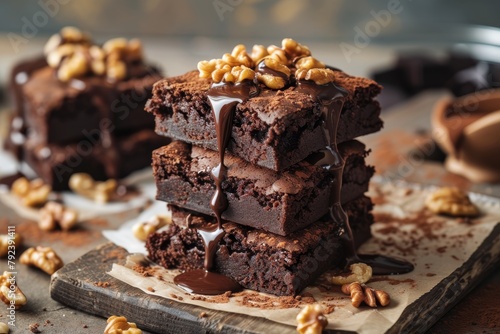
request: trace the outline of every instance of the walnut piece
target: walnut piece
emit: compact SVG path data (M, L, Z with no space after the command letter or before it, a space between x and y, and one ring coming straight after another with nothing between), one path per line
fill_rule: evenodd
M142 44L139 40L135 39L128 41L123 38L117 38L109 40L101 47L92 44L90 37L74 27L67 27L62 29L60 33L51 37L45 46L44 50L46 55L49 66L56 69L58 79L64 82L91 74L100 76L105 74L109 80L121 80L127 78L127 64L143 60L143 51Z
M66 207L60 203L51 201L46 203L44 207L40 211L40 219L38 223L39 228L46 231L51 231L55 229L59 226L62 230L67 231L74 227L78 221L78 212L75 210Z
M18 247L22 246L22 238L20 234L19 233L15 233L14 238L10 238L8 234L4 234L0 235L0 257L5 257L8 253L9 245Z
M290 38L284 38L282 41L282 48L286 53L291 61L298 57L306 56L310 56L312 54L307 46L302 45L296 41Z
M142 334L141 330L137 328L136 324L131 322L127 322L126 318L122 316L118 316L112 315L107 320L107 325L104 331L104 334Z
M136 238L142 241L146 241L147 237L158 230L162 227L167 225L171 223L171 216L157 215L151 217L148 221L136 223L133 227L133 233Z
M112 197L115 193L118 185L116 180L112 179L102 182L94 180L91 175L84 173L75 173L70 177L69 182L69 188L76 193L83 196L93 200L98 203L105 203L111 200Z
M467 194L458 188L454 187L444 187L435 191L428 196L425 201L425 204L428 209L434 213L460 217L467 216L469 217L478 216L480 213L479 209L473 204Z
M46 185L41 179L37 179L30 181L24 177L16 179L12 185L11 190L12 194L13 194L20 198L23 205L31 207L40 205L46 202L52 189L50 185Z
M108 41L104 44L102 48L104 51L106 59L106 74L109 79L121 80L127 77L127 63L143 60L143 52L142 43L137 39L133 39L128 41L124 38L116 38Z
M0 299L7 305L14 305L15 309L19 309L27 303L27 299L23 292L18 288L16 278L9 272L5 271L0 277Z
M3 322L0 322L0 334L8 334L9 332L9 328L7 324Z
M333 284L342 285L356 282L361 283L366 283L371 279L372 275L372 268L364 263L355 263L349 266L350 272L343 274L333 276L329 279Z
M297 331L302 334L321 334L323 329L328 325L328 322L325 316L324 316L322 307L318 304L314 304L305 306L297 316L296 320L298 321Z
M91 45L91 39L89 35L83 32L77 28L72 26L68 26L62 28L59 33L52 35L47 42L44 47L44 54L47 55L56 49L60 46L66 44L70 44Z
M309 80L314 82L318 85L324 85L331 82L335 81L335 75L333 70L325 68L313 68L308 70L302 69L297 70L295 74L297 80Z
M20 257L20 263L27 265L31 265L37 267L45 272L50 275L54 273L59 269L63 267L63 262L59 256L55 252L52 248L48 247L37 246L36 248L34 247L28 248Z
M260 63L263 63L265 67L280 73L287 78L286 79L278 75L274 75L270 73L265 73L257 72L257 80L265 84L268 88L275 89L280 89L284 87L287 83L291 74L290 68L283 64L276 58L272 56L267 56L262 59Z
M358 282L353 283L347 284L342 285L341 289L344 294L351 296L351 302L353 306L358 308L363 302L369 306L374 308L377 307L377 303L381 306L386 306L390 304L390 297L385 291L373 289L365 285Z

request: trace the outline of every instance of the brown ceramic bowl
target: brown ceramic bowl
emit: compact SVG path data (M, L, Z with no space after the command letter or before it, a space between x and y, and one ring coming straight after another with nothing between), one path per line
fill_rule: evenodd
M435 139L438 143L448 154L446 162L446 168L453 173L459 174L475 182L500 182L500 88L473 93L456 99L447 98L440 100L435 106L432 117L433 133Z

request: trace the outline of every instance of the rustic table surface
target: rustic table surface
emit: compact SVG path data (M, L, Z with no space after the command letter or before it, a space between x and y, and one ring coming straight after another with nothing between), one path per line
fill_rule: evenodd
M403 179L415 182L438 184L455 184L470 190L500 197L500 186L472 184L463 178L447 173L440 163L426 161L420 154L417 158L409 158L409 152L418 148L427 139L430 128L430 114L434 103L446 93L443 92L429 92L416 97L405 103L384 111L385 129L381 132L361 139L373 150L369 161L376 166L379 174L397 179ZM16 326L13 333L22 333L29 332L28 327L37 322L42 333L102 333L106 324L105 319L89 315L54 301L50 298L49 291L50 277L39 271L18 264L18 283L30 300L26 307L16 313ZM96 247L106 242L100 231L104 229L113 229L138 214L133 211L83 222L78 230L71 232L41 232L34 223L20 218L10 209L0 203L0 231L6 231L7 225L16 225L16 230L24 236L26 246L51 245L67 264ZM433 333L494 333L500 331L500 325L495 318L500 311L500 270L496 269L488 275L428 332ZM228 49L236 43L198 39L187 42L178 40L166 41L145 41L146 49L151 59L169 69L168 75L176 75L193 68L198 60L216 57L219 52L214 51ZM321 45L310 45L311 49L318 49L317 56L351 73L366 76L370 69L390 62L395 55L389 50L378 47L369 48L352 63L348 63L338 55L332 55L328 47ZM8 46L0 43L0 80L5 81L7 71L13 62L21 56L12 53ZM22 55L36 54L42 45L41 40L32 40ZM8 315L5 309L0 308L0 321L8 322ZM6 261L2 259L0 263L0 271L6 270ZM0 174L2 174L2 165L0 161Z

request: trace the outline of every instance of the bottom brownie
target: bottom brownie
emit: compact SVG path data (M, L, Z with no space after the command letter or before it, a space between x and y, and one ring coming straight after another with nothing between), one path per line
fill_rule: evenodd
M320 220L305 228L286 237L231 223L223 224L226 233L220 243L215 258L215 270L232 278L245 288L278 295L294 295L312 283L320 275L328 269L340 266L345 262L342 239L344 228L326 220ZM190 214L191 224L213 224L213 218L197 214L171 205L173 220L173 224L158 232L149 236L146 245L150 259L167 268L179 268L185 270L203 268L204 252L203 243L195 229L183 227ZM373 221L373 217L370 212L372 204L368 197L363 196L344 205L346 211L354 228L355 238L367 239L366 232ZM366 235L357 235L358 232Z
M168 143L170 139L156 135L153 130L142 130L134 133L115 137L111 145L104 145L100 140L95 143L88 141L82 141L76 144L62 146L53 144L46 145L40 145L33 141L28 140L24 146L24 160L45 183L51 185L54 190L68 190L68 182L71 175L78 172L89 173L95 180L117 179L122 178L137 170L151 165L151 151Z

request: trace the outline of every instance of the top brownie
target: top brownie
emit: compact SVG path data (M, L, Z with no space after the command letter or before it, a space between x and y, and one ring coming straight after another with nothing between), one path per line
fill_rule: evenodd
M254 164L278 171L282 170L302 160L312 153L325 147L326 143L323 136L320 103L309 95L301 92L293 84L283 89L276 90L261 86L259 94L238 105L235 112L231 139L228 145L228 151ZM156 133L217 151L216 131L207 92L213 82L211 79L200 78L196 70L180 76L163 79L154 85L152 98L146 103L146 111L155 114ZM343 142L364 135L378 131L383 125L380 115L380 105L373 98L381 92L381 86L369 79L351 76L341 71L335 71L335 83L348 91L342 111L337 134L337 142Z

